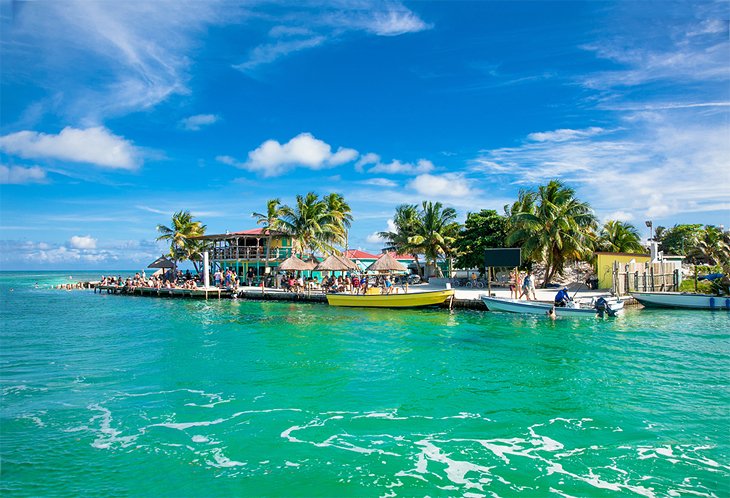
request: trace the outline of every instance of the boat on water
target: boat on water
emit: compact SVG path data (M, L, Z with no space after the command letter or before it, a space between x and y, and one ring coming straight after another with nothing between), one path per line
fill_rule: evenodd
M329 305L333 306L350 307L402 308L410 308L439 305L445 302L454 296L455 292L453 289L442 289L444 290L391 294L369 294L363 295L338 293L328 294L326 296Z
M726 310L730 310L730 296L719 296L707 294L686 293L672 292L632 292L631 295L640 303L645 307L656 308L681 308L685 309Z
M490 311L499 311L526 314L546 315L553 306L551 303L532 301L525 301L509 298L490 297L482 294L481 299ZM621 301L607 301L608 309L597 308L595 304L588 306L564 307L554 307L556 316L593 318L604 313L611 316L623 311L624 303Z

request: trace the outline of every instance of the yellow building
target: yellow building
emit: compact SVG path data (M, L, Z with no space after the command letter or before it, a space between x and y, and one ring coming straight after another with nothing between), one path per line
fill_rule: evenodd
M626 265L632 262L639 264L650 262L650 255L646 254L618 253L612 252L596 252L596 275L598 279L598 287L601 289L611 289L613 283L612 276L614 264L618 263L621 270Z

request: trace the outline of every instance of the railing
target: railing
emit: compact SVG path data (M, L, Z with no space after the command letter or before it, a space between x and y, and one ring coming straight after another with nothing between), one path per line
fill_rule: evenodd
M633 291L644 292L666 292L677 291L681 281L680 272L673 265L660 263L646 264L636 264L632 263L624 265L615 264L613 270L613 289L614 294L619 296L628 294Z
M229 246L227 247L217 247L212 249L211 254L211 259L216 260L266 260L266 248L259 246ZM286 259L292 255L292 248L272 248L269 255L269 259L273 261Z

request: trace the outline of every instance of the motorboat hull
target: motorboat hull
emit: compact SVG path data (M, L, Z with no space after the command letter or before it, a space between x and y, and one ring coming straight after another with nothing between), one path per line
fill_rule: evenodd
M654 308L674 308L689 309L722 310L720 309L730 310L730 296L717 296L706 294L678 293L673 292L634 292L630 294L640 303L645 307Z
M483 296L480 297L490 311L499 311L523 314L546 315L553 305L549 303L530 301L522 301L514 299ZM598 313L597 309L592 308L554 307L556 316L594 318ZM621 312L623 309L623 301L609 302L612 312Z
M394 308L412 308L439 305L445 302L454 296L455 292L453 289L446 289L436 291L418 292L391 294L362 295L346 294L326 294L328 304L332 306L351 307Z

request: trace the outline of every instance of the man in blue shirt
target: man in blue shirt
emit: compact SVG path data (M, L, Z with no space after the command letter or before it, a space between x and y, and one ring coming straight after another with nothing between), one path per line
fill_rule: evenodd
M565 307L571 300L567 287L562 288L556 295L554 301L555 306L560 307Z

